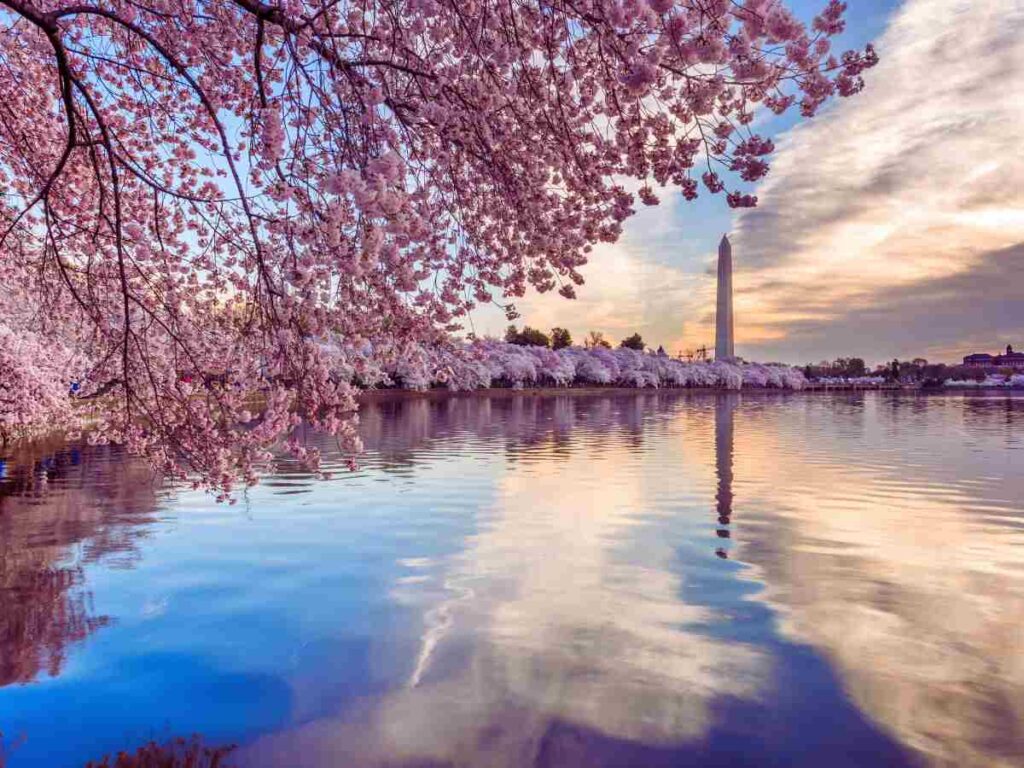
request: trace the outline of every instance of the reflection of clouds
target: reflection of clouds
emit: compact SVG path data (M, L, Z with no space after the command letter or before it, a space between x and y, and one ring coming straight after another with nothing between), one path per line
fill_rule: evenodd
M462 585L459 577L451 578L442 573L440 590L432 595L434 604L426 610L424 617L424 629L416 662L408 681L408 686L414 688L420 685L433 660L435 650L454 625L456 614L460 605L474 598L475 594L472 588ZM400 577L395 581L399 588L395 594L400 601L403 596L401 589L411 584L432 586L431 577L426 575L408 577ZM423 601L422 589L416 597Z
M898 328L906 292L919 293L928 282L973 274L998 296L1007 290L998 270L984 270L986 255L1024 241L1024 157L1019 150L1024 136L1024 100L1011 95L1024 89L1024 8L1018 0L908 0L896 14L880 42L882 59L864 92L784 136L769 179L760 188L761 206L740 216L736 236L736 314L749 320L737 328L745 347L759 346L758 358L783 353L815 356L840 352L873 355L915 351L935 341L924 322L896 339L865 332L856 321L864 312L883 311ZM963 321L984 313L980 307L953 294L933 294L935 308L952 303ZM985 326L987 332L1024 330L1024 314L1019 303L1003 326ZM962 337L943 339L947 350L970 337L967 331ZM944 330L955 337L952 323Z
M405 551L390 580L390 598L423 618L418 638L402 653L400 688L356 701L330 716L260 740L245 752L245 765L527 765L644 764L655 753L667 764L713 764L725 755L761 755L776 764L912 764L914 749L931 765L1011 766L1024 741L1024 638L1018 620L1024 609L1024 529L1021 525L1022 398L750 395L718 397L654 394L587 398L526 396L416 405L407 428L384 419L370 432L368 465L393 466L397 456L423 467L454 448L487 460L498 475L457 555ZM734 543L728 553L743 569L713 559L715 518L728 518Z
M475 539L468 555L472 574L491 584L492 605L487 608L487 634L507 666L506 684L517 697L554 716L621 738L661 742L698 737L708 725L707 703L715 695L753 696L758 669L756 655L745 646L717 642L680 631L679 627L709 619L706 610L679 601L679 577L665 570L672 551L668 542L644 552L643 562L626 562L616 550L619 543L627 541L647 503L638 474L622 470L631 463L626 451L610 451L598 458L578 453L560 464L508 475L504 484L503 509L494 525ZM542 674L535 663L542 659Z
M875 397L837 417L831 401L805 404L807 422L822 421L840 433L864 433L856 443L816 434L812 443L795 423L781 424L771 413L745 414L737 435L737 469L748 507L765 505L774 511L768 524L745 526L740 520L738 558L752 564L766 585L763 597L780 615L783 634L811 645L831 660L856 704L882 726L941 766L1017 766L1024 740L1024 546L1021 524L1024 473L1009 468L1024 466L1020 451L1010 450L1006 465L991 463L992 452L981 453L968 442L949 441L953 419L943 422L945 439L923 451L913 440L904 442L898 429L882 435L872 409L889 407ZM1011 434L1024 424L1024 400L1008 410L1003 402L935 401L931 408L961 409L975 439L987 431ZM917 421L912 431L921 429L921 412L912 404L904 414L887 413L884 422Z
M157 597L146 600L141 609L142 616L147 619L153 619L164 615L168 610L169 602L167 597Z
M273 764L284 756L303 755L307 765L328 765L344 754L354 764L435 764L513 766L537 764L552 732L563 725L602 738L649 745L680 744L705 737L713 721L713 703L721 698L756 699L766 683L765 659L751 646L686 629L715 621L711 610L682 602L680 576L674 572L675 543L642 533L657 518L673 514L676 508L661 508L647 496L648 487L656 487L667 466L652 466L637 447L634 420L653 414L631 398L594 398L579 406L551 403L542 407L534 426L542 438L508 444L505 467L492 508L481 512L480 531L469 537L464 550L444 563L405 560L394 593L404 603L425 602L425 626L408 686L362 706L363 718L322 721L256 744L251 753L256 764ZM581 429L569 445L564 445L550 417L556 414ZM431 583L405 583L407 575L432 573ZM710 438L710 410L701 425Z

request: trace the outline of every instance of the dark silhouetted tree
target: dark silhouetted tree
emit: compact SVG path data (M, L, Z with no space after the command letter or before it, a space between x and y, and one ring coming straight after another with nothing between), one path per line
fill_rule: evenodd
M570 332L567 329L559 327L555 327L551 329L551 347L556 350L568 347L572 345L572 340Z
M526 326L521 331L517 332L514 326L509 326L506 332L505 341L509 343L521 346L531 346L550 347L551 342L548 336L539 330Z
M634 333L634 334L624 339L620 343L620 347L632 349L639 351L644 351L645 347L645 343L639 333Z

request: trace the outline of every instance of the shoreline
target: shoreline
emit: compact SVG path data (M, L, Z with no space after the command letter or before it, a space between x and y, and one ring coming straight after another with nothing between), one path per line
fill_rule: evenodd
M843 393L888 392L892 393L939 394L986 393L1024 391L1007 387L943 387L931 389L923 389L919 387L838 385L810 386L800 389L763 387L747 387L739 389L727 389L719 387L651 387L591 386L574 387L544 386L523 387L519 389L505 387L465 390L452 390L441 388L425 390L385 389L363 389L356 397L358 403L365 403L397 401L415 399L438 400L454 398L507 397L527 396L532 397L549 397L561 395L584 396L669 393L702 395L715 394L729 394L763 396Z
M729 393L792 394L810 391L784 388L757 388L729 389L718 387L634 387L610 385L606 386L589 385L576 387L538 386L518 388L500 387L465 390L452 390L441 388L425 390L387 389L371 389L361 391L356 397L358 402L378 402L394 400L419 399L439 400L453 398L506 397L526 396L535 397L547 397L559 395L584 396L669 393L674 394L725 394Z

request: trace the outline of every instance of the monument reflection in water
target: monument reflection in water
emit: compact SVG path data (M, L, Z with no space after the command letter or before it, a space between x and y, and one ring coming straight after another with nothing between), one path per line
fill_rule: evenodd
M230 759L240 766L433 765L942 765L1013 766L1024 751L1024 508L1024 399L1012 397L797 396L642 393L610 396L492 397L371 403L362 415L366 452L360 471L322 483L287 465L236 507L217 506L195 493L172 497L115 452L11 457L0 490L1 722L12 766L71 765L148 740L201 731L211 743L240 743Z
M734 412L741 396L733 393L724 393L715 401L715 462L717 479L716 506L719 527L716 534L723 539L730 539L730 531L728 527L731 522L733 495ZM727 550L723 547L718 547L715 554L724 559L728 557Z

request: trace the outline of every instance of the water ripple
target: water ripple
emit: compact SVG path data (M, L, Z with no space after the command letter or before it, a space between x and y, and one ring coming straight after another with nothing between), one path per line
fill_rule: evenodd
M232 756L241 766L430 765L898 765L1017 766L1024 751L1024 458L1024 398L1011 395L926 396L872 393L797 396L641 392L618 394L406 399L367 405L360 419L366 451L356 472L311 431L301 438L322 445L331 480L317 480L290 462L233 508L154 482L143 467L112 448L37 445L5 458L0 479L0 729L8 738L9 767L73 765L158 737L202 732L215 742L243 744Z

